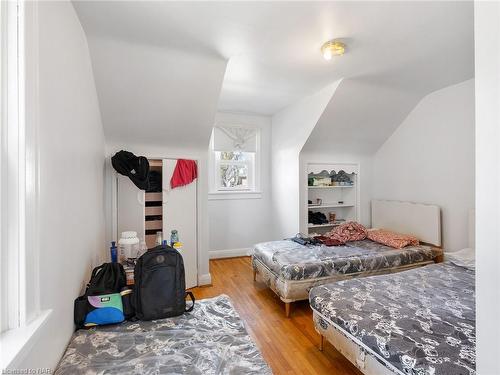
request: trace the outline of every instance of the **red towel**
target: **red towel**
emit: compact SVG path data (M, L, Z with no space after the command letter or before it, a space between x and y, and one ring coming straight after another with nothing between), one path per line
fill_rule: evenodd
M193 180L197 178L197 166L196 161L192 160L178 159L177 163L170 181L170 185L172 189L177 187L186 185L190 184Z

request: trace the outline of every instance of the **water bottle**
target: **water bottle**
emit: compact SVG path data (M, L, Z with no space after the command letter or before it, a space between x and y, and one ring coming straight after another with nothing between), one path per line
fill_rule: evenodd
M171 232L170 241L170 245L173 247L176 242L179 242L178 231L176 230L172 230Z
M118 254L117 250L116 243L117 242L113 241L112 240L110 249L111 257L111 262L113 263L117 263L118 259Z
M145 241L142 241L140 244L139 251L137 255L137 259L138 258L147 252L148 249Z
M163 236L161 231L157 231L159 232L156 232L156 242L155 242L157 246L159 246L163 244Z

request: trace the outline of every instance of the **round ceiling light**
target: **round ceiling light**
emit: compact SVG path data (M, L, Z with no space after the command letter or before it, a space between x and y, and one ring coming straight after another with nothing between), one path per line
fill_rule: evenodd
M339 41L334 40L330 40L323 44L322 48L321 46L321 51L325 60L330 60L334 56L339 56L344 54L345 52L346 45L343 43Z

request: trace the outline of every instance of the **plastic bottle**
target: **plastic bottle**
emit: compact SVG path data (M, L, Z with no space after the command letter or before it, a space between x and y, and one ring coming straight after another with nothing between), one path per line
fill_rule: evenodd
M111 243L110 251L111 257L111 262L113 263L117 263L118 259L118 253L115 240L114 242L113 240Z
M138 258L143 255L143 254L147 252L148 249L146 244L145 241L141 241L138 254L137 253L137 258Z
M180 242L179 241L178 231L176 230L172 230L171 232L170 241L170 245L173 247L176 242Z
M119 260L122 264L124 262L129 258L134 258L139 250L139 239L137 236L137 232L133 231L126 231L121 233L121 237L118 242L119 248Z
M161 231L157 231L159 232L156 232L156 245L159 246L163 244L163 235Z

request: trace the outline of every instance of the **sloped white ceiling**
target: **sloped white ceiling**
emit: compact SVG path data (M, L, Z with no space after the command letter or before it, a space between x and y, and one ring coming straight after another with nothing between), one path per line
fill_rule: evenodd
M411 91L407 91L377 84L361 79L348 79L341 82L301 151L307 153L313 153L319 150L324 152L328 150L333 154L361 154L372 155L394 131L418 102L420 98L419 94Z
M333 82L342 78L385 76L391 85L420 90L435 81L461 76L471 77L473 65L473 2L462 1L450 2L428 1L382 2L378 1L358 2L333 1L325 2L240 2L98 1L74 1L75 7L88 35L117 38L144 44L177 49L190 53L221 56L229 61L219 104L219 110L238 111L270 115ZM347 55L326 62L319 51L322 44L330 38L342 38L348 45Z
M225 60L211 56L197 55L160 47L100 37L90 37L89 42L105 134L108 142L131 144L154 144L168 146L181 145L186 148L207 147L214 119L226 64Z
M217 2L73 1L77 12L88 36L107 137L141 138L143 142L151 141L155 134L170 139L177 137L186 142L198 142L207 135L206 118L212 118L215 110L272 115L339 79L343 80L305 146L305 150L321 147L356 148L365 152L372 152L385 140L421 98L431 91L471 78L473 73L473 2L377 2ZM325 61L319 51L322 43L331 38L341 38L349 48L344 56ZM223 80L224 60L228 62Z

